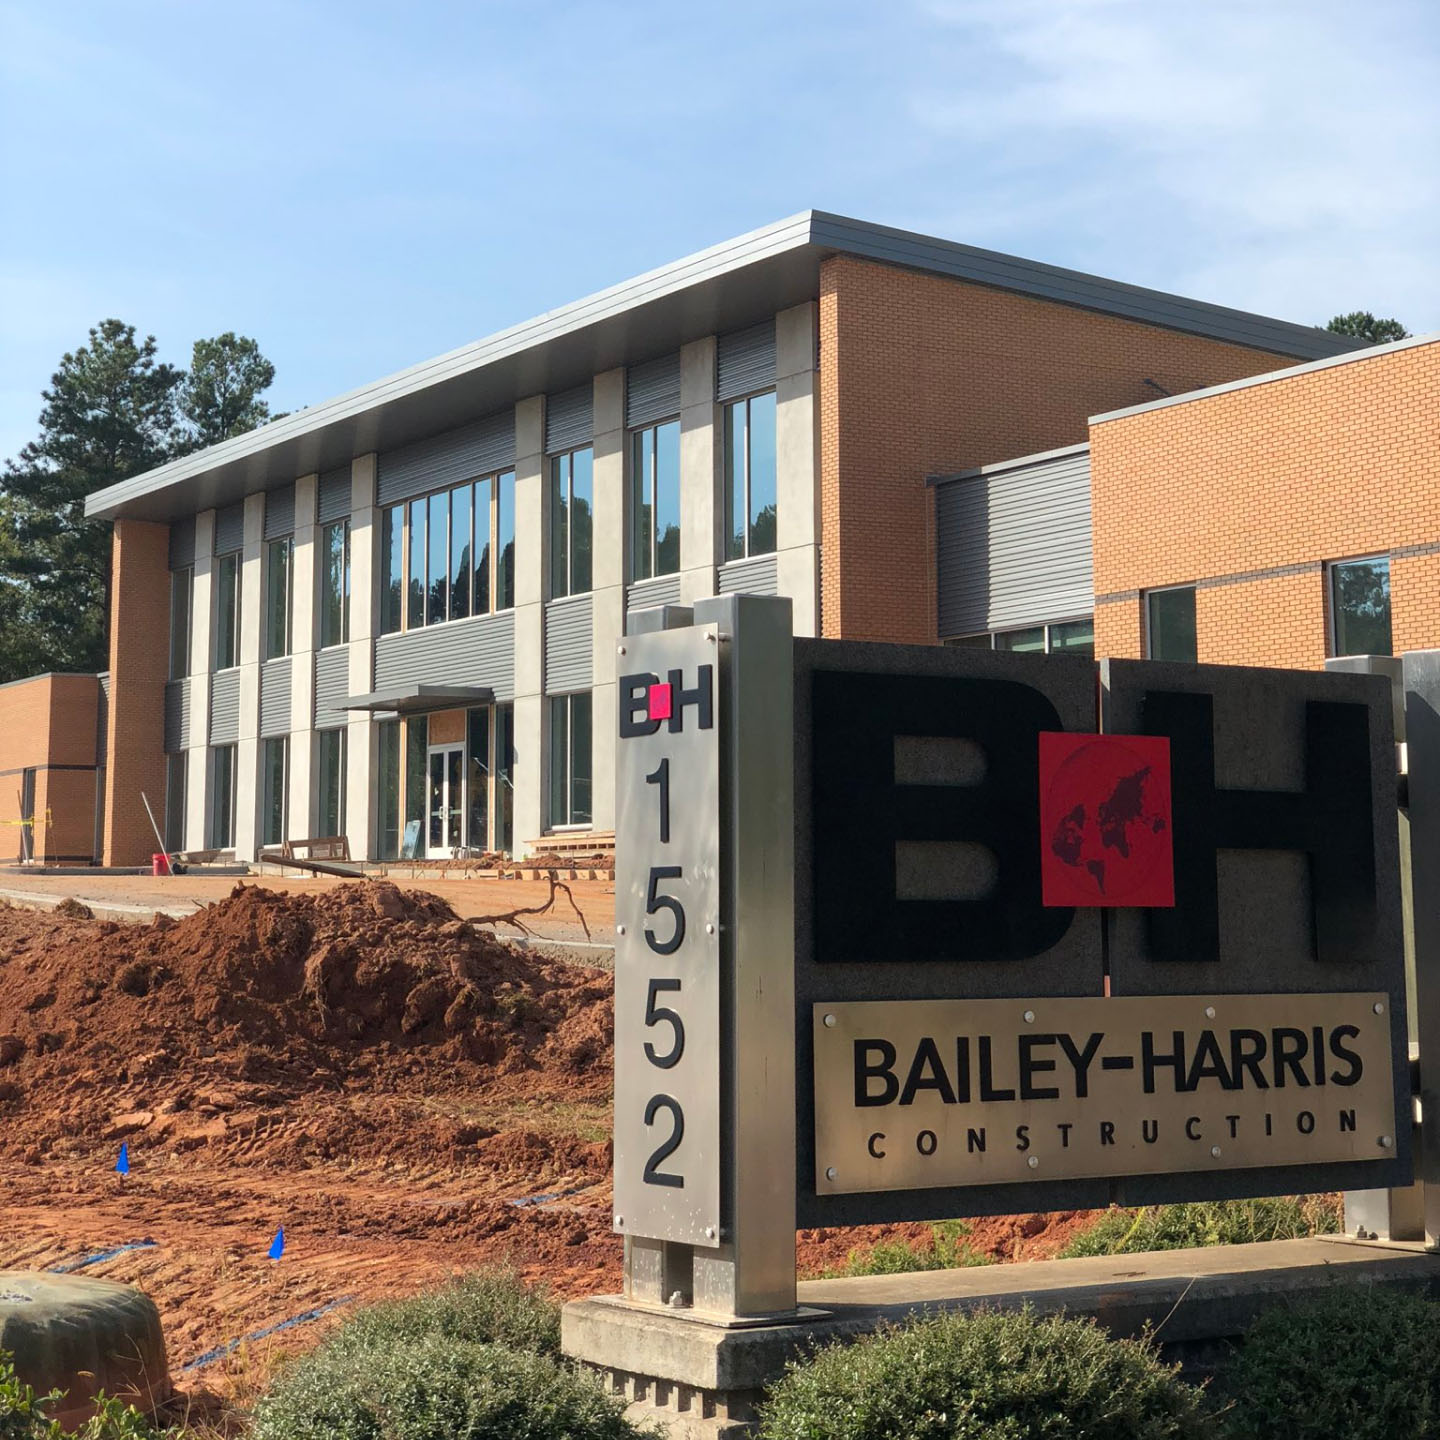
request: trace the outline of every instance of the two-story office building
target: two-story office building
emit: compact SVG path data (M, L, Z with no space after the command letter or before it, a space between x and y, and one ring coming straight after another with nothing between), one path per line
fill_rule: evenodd
M115 521L104 850L108 863L133 863L155 848L140 795L161 796L171 848L233 850L241 859L280 839L345 833L357 858L535 847L556 831L614 828L615 647L630 609L742 590L791 597L797 634L922 643L939 641L934 476L1084 441L1089 415L1338 353L1354 343L1318 330L818 212L804 212L89 497L86 513ZM1093 644L1089 610L1068 616L1067 647Z

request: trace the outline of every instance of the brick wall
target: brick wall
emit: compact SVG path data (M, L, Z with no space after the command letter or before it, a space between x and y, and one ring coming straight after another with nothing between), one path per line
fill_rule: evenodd
M106 865L146 864L157 845L141 797L144 791L162 821L166 774L163 747L164 691L168 670L169 602L168 525L121 519L114 524L110 629L110 691L104 856Z
M97 676L78 674L46 674L0 687L0 827L0 863L20 859L22 831L19 825L24 770L36 771L34 810L34 854L39 861L88 862L94 855L95 768L100 687Z
M1440 646L1440 448L1436 442L1436 418L1440 413L1440 346L1437 342L1365 357L1303 374L1096 424L1091 430L1097 653L1129 657L1142 654L1142 590L1196 581L1197 656L1201 662L1320 667L1327 653L1326 561L1390 552L1394 651Z
M1289 359L1002 291L836 256L822 264L820 294L821 355L822 623L825 636L925 643L936 641L934 501L924 477L1085 441L1089 415L1155 398L1146 378L1174 393L1272 370Z

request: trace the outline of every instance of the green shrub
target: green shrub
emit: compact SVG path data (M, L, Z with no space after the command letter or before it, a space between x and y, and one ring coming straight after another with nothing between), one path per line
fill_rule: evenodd
M544 1291L527 1287L515 1274L503 1271L476 1271L436 1291L401 1300L383 1302L360 1309L326 1343L364 1348L406 1343L432 1336L472 1343L494 1343L525 1351L556 1355L560 1347L560 1309Z
M630 1440L643 1434L623 1419L623 1401L605 1396L598 1382L544 1355L432 1336L413 1341L352 1347L327 1345L284 1374L257 1408L251 1440Z
M1440 1307L1415 1296L1383 1289L1339 1285L1330 1293L1310 1302L1276 1308L1263 1315L1246 1335L1238 1356L1223 1377L1223 1387L1233 1400L1227 1432L1237 1440L1428 1440L1440 1431Z
M833 1346L787 1371L763 1408L763 1440L1199 1440L1213 1433L1200 1391L1178 1379L1175 1370L1162 1364L1148 1343L1112 1340L1092 1321L993 1311L915 1321L847 1345Z
M1077 1236L1062 1253L1062 1258L1122 1254L1304 1237L1320 1233L1333 1233L1343 1229L1343 1217L1338 1196L1311 1196L1211 1202L1198 1202L1108 1211L1092 1228Z
M47 1414L64 1396L59 1390L41 1396L29 1385L20 1380L15 1370L12 1356L0 1349L0 1440L64 1440L68 1436L78 1440L152 1440L156 1433L138 1410L102 1393L96 1397L96 1412L79 1430L67 1432Z
M988 1254L973 1249L969 1243L970 1227L962 1221L944 1221L932 1226L928 1245L922 1242L917 1246L905 1241L881 1241L868 1248L858 1247L850 1251L843 1265L822 1272L821 1279L940 1270L988 1265L994 1262Z

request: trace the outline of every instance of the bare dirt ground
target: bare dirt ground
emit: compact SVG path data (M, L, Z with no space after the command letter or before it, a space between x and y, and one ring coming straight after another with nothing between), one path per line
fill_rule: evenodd
M0 1269L53 1267L150 1240L82 1272L141 1285L160 1305L177 1379L243 1399L278 1351L310 1345L344 1310L257 1342L193 1373L180 1368L211 1350L319 1307L408 1293L482 1264L507 1263L566 1297L617 1289L622 1249L610 1226L611 975L511 948L466 922L437 894L375 882L267 887L227 884L225 898L183 920L124 926L65 914L0 908ZM1091 1217L1078 1214L975 1221L971 1247L1000 1260L1051 1256ZM817 1273L882 1240L929 1241L929 1226L801 1233L796 1254L802 1273ZM287 1243L281 1260L265 1258L280 1225ZM128 1145L131 1174L114 1173L120 1145ZM503 902L488 892L475 913L494 914ZM517 885L530 902L543 888Z

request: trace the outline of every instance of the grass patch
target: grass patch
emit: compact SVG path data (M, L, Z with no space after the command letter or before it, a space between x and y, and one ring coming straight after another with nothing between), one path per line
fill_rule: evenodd
M963 1221L946 1221L932 1225L929 1239L916 1245L903 1241L880 1242L870 1247L858 1247L850 1252L843 1265L823 1271L816 1277L822 1279L944 1270L988 1265L994 1262L988 1254L974 1250L969 1243L970 1227Z
M1340 1231L1343 1227L1343 1204L1338 1196L1325 1195L1174 1204L1109 1211L1065 1248L1060 1258L1113 1255L1298 1238Z

